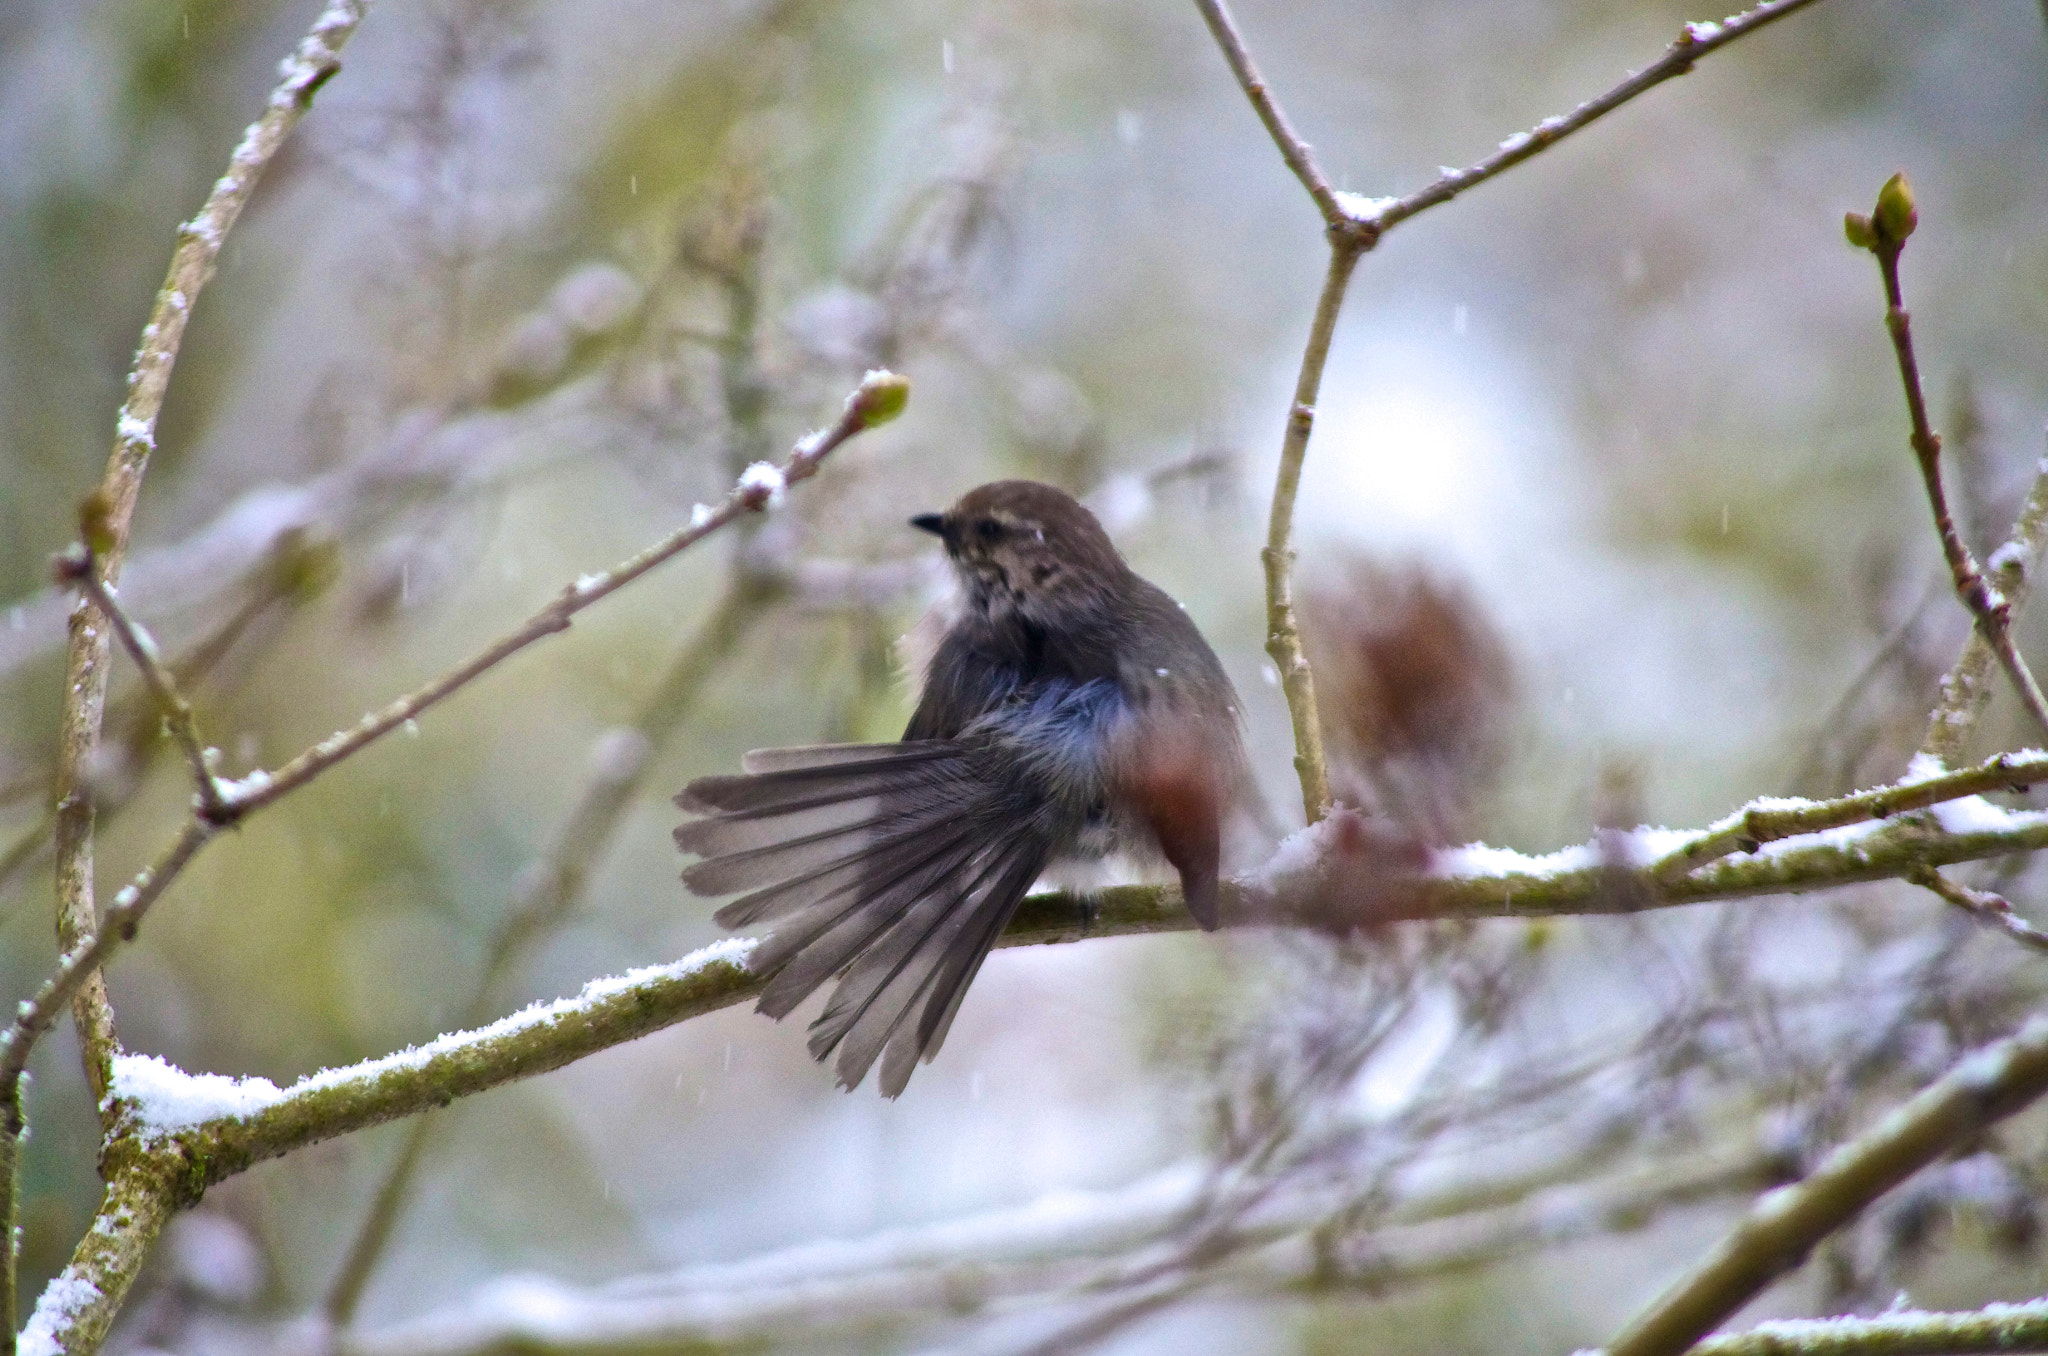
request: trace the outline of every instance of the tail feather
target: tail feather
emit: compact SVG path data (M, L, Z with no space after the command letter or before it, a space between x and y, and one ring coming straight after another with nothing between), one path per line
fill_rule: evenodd
M963 833L935 845L904 851L896 861L860 862L865 871L855 885L821 899L774 930L755 950L751 964L774 975L761 999L763 1010L780 1009L772 1015L783 1016L823 983L855 961L889 931L903 926L902 919L923 900L944 898L975 852L973 840Z
M704 895L747 891L715 914L725 927L768 922L771 928L750 956L749 967L770 977L758 1007L775 1018L786 1015L837 974L839 981L811 1032L810 1049L820 1060L834 1055L840 1082L854 1087L887 1049L882 1091L899 1094L920 1054L936 1046L988 949L1045 863L1050 845L1006 808L1004 788L976 764L980 746L968 740L933 740L894 745L845 745L751 753L746 776L701 778L676 798L679 805L706 815L676 829L676 842L704 858L683 873L689 888Z
M923 1046L918 1010L944 1004L952 993L939 987L940 978L978 948L989 917L1008 919L1042 863L1029 849L996 855L965 888L932 909L922 928L909 921L853 967L814 1026L809 1048L821 1060L837 1047L836 1073L842 1086L855 1087L886 1048L890 1052L880 1090L890 1098L901 1092Z
M918 770L933 771L943 781L945 763L958 753L908 746L915 751L890 758L876 758L853 763L755 774L704 777L694 781L675 798L679 807L697 813L775 815L806 807L806 803L824 804L915 784Z
M921 1001L923 1009L915 1026L895 1028L883 1055L879 1083L883 1095L893 1098L901 1093L920 1059L928 1064L938 1054L967 990L1041 868L1034 863L1018 862L1009 876L986 896L961 935L947 944L941 965L934 969L929 985L906 1006L906 1012ZM841 1082L847 1078L842 1067Z
M762 775L796 770L837 767L853 763L891 760L919 750L917 744L897 742L893 743L842 743L752 750L743 756L742 765L747 773Z

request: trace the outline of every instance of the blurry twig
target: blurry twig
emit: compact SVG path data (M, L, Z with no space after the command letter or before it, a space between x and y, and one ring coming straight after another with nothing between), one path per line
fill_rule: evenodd
M1886 324L1895 351L1911 423L1910 440L1924 483L1940 543L1958 596L1975 620L1979 632L2004 669L2027 710L2044 733L2048 731L2048 702L2011 638L2012 604L1987 580L1960 535L1948 505L1941 472L1941 438L1931 427L1911 339L1909 314L1904 307L1898 265L1905 243L1917 225L1917 209L1905 175L1897 174L1883 186L1871 216L1849 213L1845 223L1850 242L1873 253L1880 268L1887 301Z
M1801 1181L1773 1190L1757 1200L1743 1221L1689 1274L1637 1316L1606 1349L1607 1356L1677 1356L1805 1258L1811 1249L1878 1197L1948 1151L2048 1093L2048 1019L2036 1018L2018 1033L1974 1053L1857 1138L1839 1147Z
M1996 657L1983 635L1973 629L1970 642L1940 684L1940 696L1921 750L1952 766L1961 757L1966 741L1992 694L1989 679ZM1994 585L2008 604L2010 618L2015 620L2028 601L2034 572L2048 543L2048 456L2038 466L2034 480L2006 542L1990 554L1987 561L1994 574Z
M1962 910L1979 923L2002 932L2016 941L2037 951L2048 951L2048 934L2022 919L2005 898L1996 893L1969 888L1949 880L1932 867L1920 867L1909 873L1905 878Z

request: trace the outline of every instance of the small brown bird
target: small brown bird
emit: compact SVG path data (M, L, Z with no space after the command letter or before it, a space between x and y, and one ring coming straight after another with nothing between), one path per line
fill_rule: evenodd
M1234 691L1216 656L1176 602L1130 569L1093 516L1065 492L1030 481L1002 481L976 488L943 514L918 515L911 525L941 537L961 584L960 608L926 669L920 701L900 743L816 746L749 753L743 775L699 778L675 798L695 818L674 831L679 847L703 856L683 877L697 894L745 893L715 915L727 928L771 924L748 964L769 979L758 1008L779 1020L833 975L842 976L809 1038L816 1059L838 1051L838 1081L852 1089L880 1056L882 1093L900 1094L918 1060L934 1057L973 978L1029 888L1050 865L1126 850L1162 855L1179 873L1188 907L1204 928L1216 927L1222 832L1250 788Z

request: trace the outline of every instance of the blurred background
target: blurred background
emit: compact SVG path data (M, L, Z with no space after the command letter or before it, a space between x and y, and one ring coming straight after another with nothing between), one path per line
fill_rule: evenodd
M288 1079L402 1046L716 939L710 905L679 887L668 796L755 746L894 736L913 701L897 644L946 582L907 518L996 476L1034 476L1087 497L1137 568L1186 603L1244 693L1250 743L1281 828L1298 824L1284 706L1261 651L1264 503L1324 254L1318 225L1187 3L429 0L375 8L232 238L178 363L122 594L166 645L232 775L276 763L520 621L565 582L642 546L833 412L864 368L890 365L915 383L905 418L846 447L775 516L694 551L214 845L163 901L108 979L125 1041L193 1069ZM270 1163L217 1189L166 1238L115 1346L234 1353L333 1340L345 1350L1559 1351L1601 1340L1725 1227L1733 1212L2038 1002L2040 962L1902 885L1549 925L1423 925L1350 938L1177 935L997 954L938 1059L897 1102L835 1091L788 1025L733 1009L445 1111ZM2044 451L2048 366L2048 41L2033 0L1843 0L1770 27L1497 182L1399 229L1360 265L1331 359L1301 502L1301 576L1345 794L1430 835L1545 851L1621 823L1700 824L1756 793L1825 793L1898 776L1965 632L1918 491L1874 267L1842 241L1841 218L1902 167L1919 190L1906 290L1967 536L1997 544ZM65 607L45 577L106 457L127 363L172 245L318 6L265 0L17 0L0 11L0 981L22 996L53 959L47 813ZM1693 13L1668 3L1241 4L1254 55L1340 188L1404 193L1649 63ZM1896 1193L1750 1316L2038 1295L2042 1125L2026 1119ZM96 1206L93 1114L67 1030L35 1061L23 1240L28 1294L62 1264ZM100 775L103 889L145 861L184 811L185 773L122 666ZM2023 861L1961 875L2039 904L2042 879ZM2030 741L2002 696L1977 737L1985 749Z

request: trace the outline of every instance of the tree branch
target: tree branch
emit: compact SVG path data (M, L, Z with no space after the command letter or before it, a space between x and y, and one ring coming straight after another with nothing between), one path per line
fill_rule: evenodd
M1695 60L1814 1L1771 0L1722 23L1688 24L1658 62L1566 116L1546 120L1532 132L1512 136L1495 155L1466 170L1453 172L1405 199L1374 200L1334 190L1260 74L1224 0L1194 0L1235 77L1283 157L1323 217L1332 255L1304 352L1283 441L1263 554L1268 620L1267 649L1276 666L1289 709L1306 822L1317 823L1329 802L1328 775L1312 671L1302 648L1291 591L1292 518L1324 366L1348 282L1358 260L1390 227L1508 170L1653 87L1690 70Z
M1259 72L1224 0L1194 0L1238 82L1285 161L1314 202L1331 231L1347 230L1353 219L1314 160L1310 146L1297 134Z
M249 126L198 214L181 228L169 268L142 333L105 474L88 502L101 580L111 587L117 580L139 491L154 447L156 422L194 304L212 277L222 244L250 200L267 166L310 106L315 92L340 69L338 53L360 24L369 0L331 0L286 63L263 114ZM73 952L95 928L93 883L94 791L92 784L103 720L110 649L104 614L88 603L71 613L56 782L55 850L59 946ZM98 1097L105 1094L108 1065L119 1042L102 982L91 976L74 1003L90 1083ZM10 1349L16 1311L11 1280L0 1280L0 1356ZM0 1225L11 1236L12 1215L0 1209ZM9 1264L0 1270L12 1275L12 1247L0 1245Z
M1781 1276L1801 1265L1810 1249L1877 1198L1956 1145L2031 1104L2048 1090L2048 1018L2035 1018L2017 1034L1977 1052L1858 1137L1838 1148L1804 1179L1764 1194L1744 1219L1702 1263L1629 1324L1607 1349L1607 1356L1677 1356Z
M1963 911L1980 924L2002 932L2017 942L2037 951L2048 951L2048 933L2036 928L2018 915L2009 901L1996 893L1972 889L1949 880L1932 867L1920 867L1908 873L1905 879L1922 887Z
M1999 1353L2048 1350L2048 1299L2015 1304L1994 1303L1976 1311L1955 1313L1891 1312L1868 1318L1849 1316L1816 1320L1782 1320L1764 1323L1743 1333L1710 1338L1691 1348L1692 1356L1966 1356L1971 1353Z
M537 640L567 629L573 616L745 514L760 511L779 501L785 487L813 476L826 456L859 432L895 417L907 398L908 382L896 374L876 370L848 397L840 418L832 426L801 439L781 469L758 462L717 507L694 513L692 523L606 571L581 577L523 624L454 669L298 755L271 773L254 773L232 786L227 807L235 820L276 800L418 715Z
M1948 505L1940 468L1941 438L1931 427L1911 337L1909 312L1904 307L1898 265L1905 244L1917 225L1917 212L1909 183L1901 173L1886 182L1871 216L1849 213L1844 228L1852 244L1870 251L1878 261L1887 301L1886 324L1895 352L1911 424L1910 441L1923 481L1941 546L1958 595L2039 728L2048 733L2048 702L2011 639L2012 604L1988 582L1960 535Z
M450 1034L416 1051L326 1072L280 1091L262 1081L199 1076L212 1098L208 1114L171 1116L150 1109L159 1101L130 1083L117 1090L132 1101L135 1127L175 1144L208 1183L294 1149L438 1106L465 1095L563 1066L590 1053L755 996L762 982L741 964L750 940L732 939L675 963L591 983L581 997L538 1006L477 1031ZM1651 906L1817 889L1904 874L1920 861L1947 862L2048 846L2048 816L2015 816L2012 830L1968 834L1915 833L1898 841L1881 832L1858 842L1833 841L1714 864L1672 886ZM1641 893L1613 888L1613 869L1590 846L1543 859L1521 858L1527 869L1413 879L1400 886L1375 885L1376 895L1357 910L1357 923L1456 917L1537 917L1634 911ZM1114 887L1085 900L1057 893L1029 897L999 944L1004 947L1185 930L1192 926L1173 886ZM1226 921L1237 925L1326 924L1330 914L1314 895L1328 886L1320 868L1228 884L1222 894ZM121 1067L190 1079L150 1059L127 1058Z
M1295 757L1306 823L1321 820L1329 801L1328 775L1312 671L1302 646L1291 590L1292 522L1307 447L1313 426L1320 382L1348 282L1363 249L1345 238L1333 236L1330 262L1305 349L1283 440L1270 513L1267 543L1262 553L1266 586L1267 650L1277 669L1290 712L1296 752Z
M1765 843L1889 817L1989 791L2023 791L2036 782L2048 779L2048 753L2032 751L1994 756L1978 766L1958 772L1906 778L1899 783L1821 802L1767 797L1751 803L1670 852L1652 867L1655 878L1668 881L1735 852L1755 852ZM1916 770L1927 765L1916 761Z

